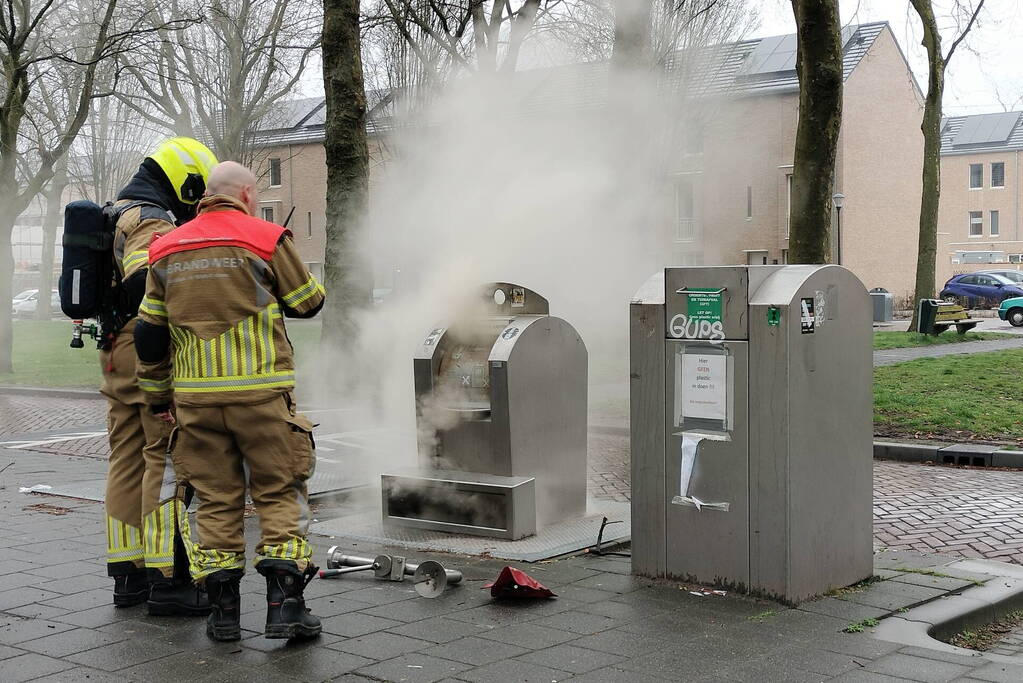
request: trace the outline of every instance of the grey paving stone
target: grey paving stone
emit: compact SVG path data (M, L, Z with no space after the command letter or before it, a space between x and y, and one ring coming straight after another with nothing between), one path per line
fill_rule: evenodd
M439 599L425 600L404 601L396 605L382 605L370 608L365 608L360 611L365 614L398 620L407 623L435 617L453 615L459 611L471 608L476 605L467 602L450 605L443 603L440 598Z
M322 681L348 673L373 662L369 659L351 654L323 648L311 648L304 651L288 656L275 659L271 665L275 670L301 680L314 681Z
M264 657L254 657L246 661L253 662L264 662L329 645L340 642L343 638L333 634L321 633L317 638L288 640L264 638L262 632L256 633L243 631L243 640L237 641L236 646L244 650L272 655L268 658ZM238 651L233 654L243 654Z
M396 626L400 626L401 622L356 612L329 617L321 620L325 632L347 637L356 637L379 631L386 630Z
M537 620L547 616L562 613L584 604L569 600L560 599L556 600L513 600L497 601L469 609L457 611L449 614L447 618L485 625L497 625Z
M410 582L402 582L378 581L372 586L344 593L344 598L371 605L383 605L418 598L418 595L412 587Z
M961 665L943 662L931 659L902 654L894 653L874 661L865 668L869 671L928 683L944 683L969 672L969 668Z
M567 679L571 676L570 672L560 670L516 660L506 660L459 673L457 678L476 683L506 683L513 681L520 683L550 683Z
M460 662L475 666L481 666L505 659L511 658L529 652L524 648L483 638L469 637L430 647L422 652L428 655Z
M70 630L73 626L63 623L38 619L27 619L10 617L0 620L0 644L15 645L22 642Z
M53 617L53 621L57 621L88 628L98 628L129 617L132 612L116 608L111 604L84 610L72 612L57 617Z
M829 597L825 597L817 600L801 604L798 609L803 611L825 615L850 621L859 621L870 618L879 618L888 614L890 610L864 605Z
M971 587L975 585L972 581L964 579L948 576L933 576L915 573L902 573L891 580L897 583L904 583L949 591L953 591Z
M184 681L204 680L208 677L220 674L226 674L229 667L225 662L217 658L199 653L187 652L165 657L120 670L118 674L129 680L142 682L165 683L168 679Z
M181 626L181 622L177 620L171 620L165 617L157 621L143 621L147 618L143 613L139 613L135 619L121 619L96 629L102 632L134 639L150 638L168 638L175 630Z
M627 558L613 558L609 557L599 558L583 558L581 564L582 568L603 572L622 574L631 574L631 561Z
M579 611L608 617L624 622L649 618L668 610L667 607L659 609L645 605L641 607L637 605L611 601L595 603L582 603L572 609Z
M79 593L90 590L101 589L106 591L108 602L112 600L112 580L107 576L83 575L68 579L58 579L36 584L37 588L65 595Z
M181 649L176 646L150 638L142 638L115 643L67 656L65 660L106 671L115 671L181 652Z
M625 623L608 617L576 611L569 611L540 619L534 622L539 625L564 630L583 635L588 635L610 630Z
M0 660L6 659L20 655L25 654L27 651L6 645L0 645Z
M550 647L578 638L578 635L558 629L549 628L528 623L504 626L482 634L481 637L511 644L533 650Z
M905 683L909 679L858 669L860 670L852 670L831 679L834 683Z
M122 635L114 635L94 630L80 628L20 643L19 647L27 650L54 657L60 657L124 640L128 636Z
M38 602L42 602L54 598L63 597L60 594L31 587L22 587L0 592L0 611L4 611L14 607L18 607Z
M0 592L6 591L26 586L34 586L40 582L40 578L27 573L13 572L0 575Z
M840 633L838 634L824 634L813 640L815 646L835 652L844 653L860 658L875 659L900 649L902 645L872 638L864 634L852 634Z
M11 559L0 560L0 575L7 575L16 572L21 572L26 570L30 570L32 574L39 574L40 565L27 561Z
M566 599L589 603L596 603L609 600L619 594L609 591L592 588L583 587L576 584L571 584L559 587L557 593L558 597Z
M467 664L428 656L422 653L413 653L404 655L382 662L362 667L355 672L374 679L388 681L398 681L412 683L431 683L458 675L471 667Z
M126 683L131 680L116 674L86 667L76 666L74 668L66 669L58 673L46 675L45 679L46 683Z
M914 646L900 648L899 652L902 654L936 660L971 667L980 666L984 660L983 655L979 652L966 655Z
M541 650L527 653L517 657L517 660L578 674L615 665L625 660L622 656L598 652L588 649L577 647L571 644L564 644Z
M639 579L631 575L601 573L577 581L572 584L574 586L597 589L614 593L628 593L643 587L646 583L644 579Z
M315 602L307 601L307 605L320 619L357 612L368 607L365 603L349 600L341 595L318 598ZM252 611L265 615L266 603L263 599L260 606ZM387 605L383 615L396 610Z
M7 683L17 683L47 676L73 667L74 665L68 662L34 653L30 653L0 661L0 681Z
M334 649L378 661L390 659L406 653L420 651L433 646L433 643L409 637L383 632L362 637L343 640L328 646Z
M569 584L597 575L598 570L585 566L581 566L573 562L557 561L550 563L530 566L527 573L538 581L548 587Z
M970 671L969 676L976 679L998 683L1018 683L1023 680L1023 665L1019 665L997 662L990 663Z
M609 667L574 676L569 680L573 683L662 683L666 681L677 681L678 677L668 678L663 678L632 671L628 671L614 667Z
M43 599L33 601L43 604L74 611L87 609L112 603L112 588L93 589L70 595L60 595L49 600Z
M468 636L477 636L492 631L490 627L439 617L434 617L388 629L392 633L429 641L436 643L444 643Z
M68 614L68 610L36 603L29 604L5 610L7 614L29 618L52 619Z
M621 631L613 630L579 638L571 643L576 646L588 648L600 652L605 652L630 657L641 656L671 646L671 641L650 637L639 637L634 634Z
M770 667L800 671L823 675L835 675L851 670L860 668L865 664L869 663L869 659L859 660L850 655L817 649L812 647L790 648L772 653L764 659L764 664Z

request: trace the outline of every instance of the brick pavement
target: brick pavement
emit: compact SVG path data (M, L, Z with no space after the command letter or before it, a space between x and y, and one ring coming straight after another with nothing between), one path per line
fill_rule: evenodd
M876 544L894 549L911 549L926 552L937 552L1023 564L1023 472L978 469L963 469L892 462L874 461L874 528Z
M55 483L96 476L103 466L94 459L5 451L15 464L0 475L0 540L7 551L0 558L0 681L308 681L510 682L729 681L1023 681L1023 665L950 654L876 640L867 633L842 633L849 624L888 615L970 585L975 575L939 579L919 572L945 566L951 558L904 552L882 553L877 562L884 581L791 608L738 596L697 597L671 583L630 577L628 559L585 556L529 566L528 570L560 595L555 601L497 604L480 587L501 565L489 559L437 558L466 572L465 584L432 601L419 598L408 584L379 583L367 576L315 581L307 589L311 607L324 619L323 637L300 645L266 640L260 634L265 608L262 579L250 571L243 581L242 641L219 644L208 641L200 620L148 617L142 608L116 609L110 604L110 580L104 574L102 505L17 492L17 486L31 483L45 470ZM321 557L330 539L314 536L315 557ZM37 505L44 502L59 507L62 515Z
M20 435L89 426L104 425L106 421L106 402L100 398L83 398L79 399L32 396L0 391L0 436Z

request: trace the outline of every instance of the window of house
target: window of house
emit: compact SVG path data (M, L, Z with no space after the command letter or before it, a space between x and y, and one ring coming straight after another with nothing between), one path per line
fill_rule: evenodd
M307 212L307 238L312 238L312 225L311 212Z
M970 189L978 189L983 187L983 164L970 164Z
M270 158L269 161L270 178L269 187L276 187L281 185L281 158Z
M982 236L983 232L983 226L982 211L971 211L969 214L969 237L975 237Z
M768 251L758 251L754 250L747 252L747 265L766 265L768 262Z
M262 219L269 222L274 222L274 211L273 207L261 207L261 213Z
M990 236L999 236L999 211L993 209L990 213Z
M991 187L1004 187L1004 162L991 162Z
M1008 254L1008 263L1023 263L1023 254L1018 253L1016 254Z
M752 216L752 187L747 185L746 192L746 218L751 220Z
M687 178L680 178L676 183L675 189L676 219L676 241L683 242L692 242L695 238L694 195L692 179Z

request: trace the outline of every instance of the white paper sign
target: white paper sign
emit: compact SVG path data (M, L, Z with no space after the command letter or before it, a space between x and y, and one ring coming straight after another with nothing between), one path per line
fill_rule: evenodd
M683 418L697 418L723 421L727 419L727 357L720 354L684 353L682 360L682 400L681 413Z

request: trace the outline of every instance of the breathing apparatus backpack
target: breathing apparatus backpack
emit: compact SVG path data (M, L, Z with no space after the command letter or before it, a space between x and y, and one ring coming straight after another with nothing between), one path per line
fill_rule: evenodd
M100 327L90 326L86 331L97 340L99 348L109 348L116 333L138 313L133 307L121 282L119 270L115 267L113 250L116 223L122 212L131 208L146 205L157 206L150 202L136 201L115 207L111 201L102 206L87 200L78 200L66 205L64 220L62 273L57 284L62 312L76 322L71 347L81 348L82 320L90 318L98 319Z

